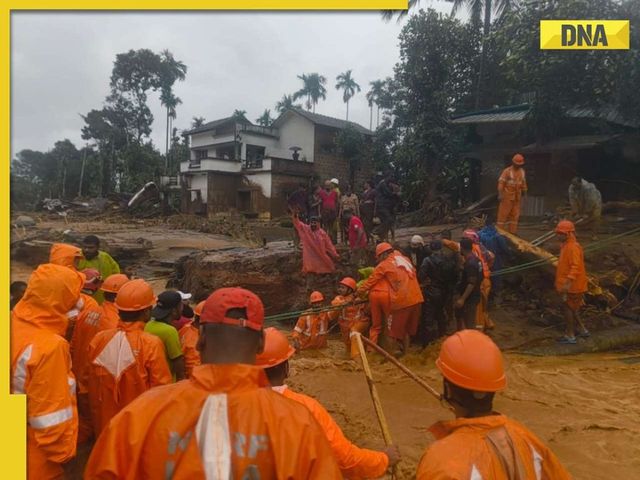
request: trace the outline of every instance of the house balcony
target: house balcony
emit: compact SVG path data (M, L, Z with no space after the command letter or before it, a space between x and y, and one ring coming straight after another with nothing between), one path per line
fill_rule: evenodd
M193 159L181 162L180 167L180 173L215 171L234 173L241 173L242 161L228 158L210 157L205 157L200 159Z
M278 129L268 127L258 126L259 125L239 124L239 132L244 132L275 138L279 138L279 133Z
M281 174L298 175L307 176L313 174L313 163L290 159L277 157L265 157L256 159L243 160L242 170L247 173L252 172L269 172Z

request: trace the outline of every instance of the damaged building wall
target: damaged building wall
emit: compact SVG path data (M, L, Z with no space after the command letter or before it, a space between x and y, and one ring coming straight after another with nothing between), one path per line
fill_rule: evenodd
M208 191L207 202L207 214L211 215L222 212L233 211L237 209L237 192L241 185L241 177L236 174L221 172L209 172L207 176L208 180L207 191Z

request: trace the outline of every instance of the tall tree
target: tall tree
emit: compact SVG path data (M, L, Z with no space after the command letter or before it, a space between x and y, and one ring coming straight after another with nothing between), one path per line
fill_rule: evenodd
M307 74L298 75L298 77L303 83L303 87L293 94L293 101L306 97L306 105L307 109L312 110L315 114L315 107L320 99L325 100L327 92L325 86L327 78L317 73L311 73Z
M265 109L262 115L256 119L256 123L259 125L266 127L270 126L273 121L271 114L269 109Z
M294 103L294 99L292 95L285 94L276 104L276 110L281 114L285 112L286 110L290 109L301 108L301 105Z
M361 91L359 84L353 79L352 75L352 71L351 69L339 74L336 78L337 84L336 82L335 88L338 90L343 90L343 100L346 104L346 119L348 122L349 108L349 101L356 93Z
M192 119L191 126L192 129L198 128L202 126L203 126L206 121L204 117L198 117L194 116Z
M231 117L237 120L244 121L250 123L249 121L246 117L247 111L245 110L235 109Z
M380 120L380 101L381 97L384 87L384 80L377 80L370 82L370 89L366 96L370 109L370 130L372 130L372 126L373 106L375 104L377 108L377 127L379 126Z
M176 81L183 81L186 77L187 67L183 62L176 60L171 52L165 49L160 54L161 62L160 60L161 104L166 107L167 112L166 139L165 156L168 156L169 144L169 134L171 131L171 123L176 117L176 106L182 103L181 99L175 96L173 92L173 86Z

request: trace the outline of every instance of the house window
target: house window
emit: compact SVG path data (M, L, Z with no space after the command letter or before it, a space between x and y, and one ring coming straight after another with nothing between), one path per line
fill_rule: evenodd
M236 149L235 145L230 145L222 147L217 147L216 150L216 158L232 160L235 159L235 149Z
M245 168L262 168L262 161L265 156L266 148L262 146L250 145L246 145L246 155Z
M199 161L207 158L208 154L208 151L206 150L196 150L195 153L195 160Z

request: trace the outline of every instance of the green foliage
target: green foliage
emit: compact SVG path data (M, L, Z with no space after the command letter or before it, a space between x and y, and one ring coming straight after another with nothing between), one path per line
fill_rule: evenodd
M338 153L348 161L349 165L349 181L352 186L355 182L355 174L365 159L371 155L371 148L364 136L357 131L353 126L349 125L336 135L335 141Z
M271 116L271 112L269 109L265 109L262 115L256 119L256 123L259 125L266 127L270 126L274 119Z
M292 95L285 94L276 104L276 109L279 114L283 113L289 109L301 108L302 106L300 104L296 104Z
M336 78L337 84L336 82L335 88L338 90L343 90L343 100L346 104L347 110L346 118L348 121L349 103L350 100L356 93L361 91L361 87L356 83L351 74L353 70L348 70L340 74Z
M303 83L303 87L293 94L293 101L306 97L306 108L309 110L313 109L314 114L315 112L315 107L320 99L325 100L327 92L325 86L327 78L317 73L306 74L298 75L298 77Z

